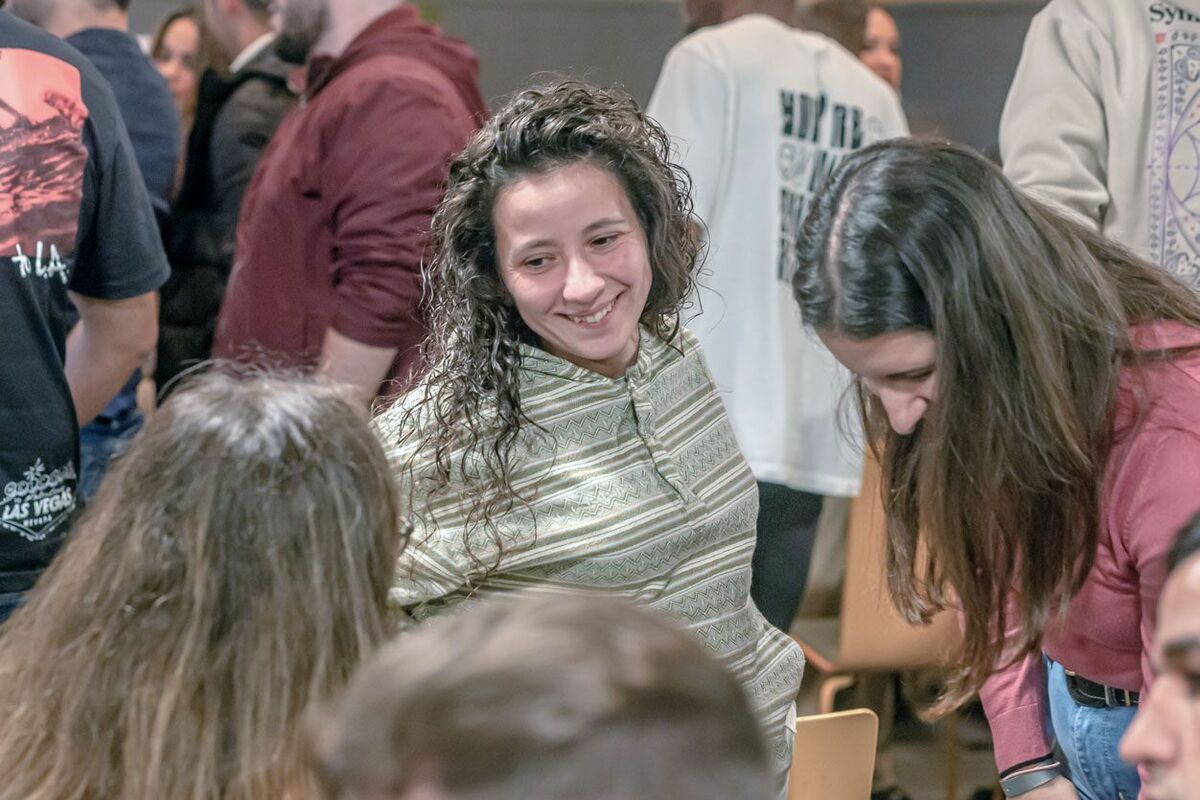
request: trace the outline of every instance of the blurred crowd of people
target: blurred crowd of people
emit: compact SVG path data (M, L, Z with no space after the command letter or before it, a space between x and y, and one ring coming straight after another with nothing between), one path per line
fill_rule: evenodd
M1195 202L1200 3L1053 0L1033 20L1000 127L1002 166L953 142L908 138L898 22L883 5L859 0L682 0L686 36L670 50L645 110L623 91L567 79L527 87L488 109L474 52L400 0L204 0L169 13L144 44L129 29L129 0L8 0L0 14L0 348L7 370L0 391L0 760L9 765L0 798L404 798L408 800L786 800L805 655L788 633L812 573L837 570L813 555L818 531L860 487L865 461L881 467L891 600L913 622L955 608L964 631L932 715L980 699L991 730L1001 793L1030 800L1198 800L1200 787L1200 293L1200 206ZM881 758L872 798L907 797Z

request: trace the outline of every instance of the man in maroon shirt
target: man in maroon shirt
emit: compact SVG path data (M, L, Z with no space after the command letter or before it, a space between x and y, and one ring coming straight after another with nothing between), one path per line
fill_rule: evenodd
M278 33L276 49L286 60L307 61L307 86L299 107L285 119L263 156L245 197L238 229L235 262L217 326L214 356L277 365L316 365L323 374L352 386L364 404L408 380L416 369L425 328L419 312L421 293L420 269L433 211L441 199L449 161L474 133L486 111L477 83L478 61L467 45L421 23L416 10L397 0L277 0L271 24Z

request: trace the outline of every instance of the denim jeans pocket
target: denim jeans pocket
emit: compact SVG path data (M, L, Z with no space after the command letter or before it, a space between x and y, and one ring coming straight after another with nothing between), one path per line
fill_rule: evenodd
M1123 762L1118 755L1119 742L1137 710L1133 708L1094 708L1080 705L1071 698L1067 690L1064 667L1047 659L1049 705L1054 735L1066 760L1071 779L1082 800L1113 800L1117 798L1135 799L1140 791L1140 780L1135 768Z

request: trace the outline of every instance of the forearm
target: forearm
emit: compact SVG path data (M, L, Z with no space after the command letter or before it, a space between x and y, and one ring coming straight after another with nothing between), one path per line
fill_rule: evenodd
M79 424L83 425L92 420L116 394L132 374L153 351L157 335L157 297L150 294L141 297L111 303L91 300L76 303L82 318L67 338L65 369Z
M397 356L398 348L371 346L351 339L330 328L326 333L319 363L319 373L337 383L345 384L364 407L369 406L377 395Z

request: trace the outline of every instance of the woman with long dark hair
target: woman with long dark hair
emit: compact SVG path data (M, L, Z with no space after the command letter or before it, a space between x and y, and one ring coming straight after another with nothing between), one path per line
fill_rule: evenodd
M149 53L156 66L167 82L180 113L181 131L181 154L185 149L194 119L200 76L203 69L203 40L200 15L195 6L185 5L173 10L160 22L151 39Z
M239 379L213 372L184 387L159 409L113 469L58 557L0 634L0 756L3 764L2 800L149 800L304 800L318 796L301 737L301 715L311 702L332 699L357 665L388 634L387 595L392 566L403 540L398 530L399 511L386 458L361 411L339 390L305 381L266 377Z
M434 253L426 284L432 300L426 377L378 422L409 496L417 532L398 569L392 598L419 619L455 603L520 589L610 592L666 610L701 638L746 686L769 734L781 783L790 761L789 723L802 668L802 654L789 638L768 624L749 599L757 497L755 482L736 442L695 338L680 327L679 312L691 289L698 249L685 172L669 162L670 139L626 94L569 82L522 92L496 114L452 164L447 194L433 221Z
M871 70L898 92L901 88L902 66L899 29L894 18L883 4L866 0L819 0L800 16L799 27L829 36L858 57Z
M1146 654L1171 535L1194 509L1200 477L1200 301L1181 283L1078 223L1022 195L981 155L949 143L900 140L871 147L851 156L815 200L798 243L799 265L794 284L803 319L854 374L869 439L883 466L883 500L889 519L888 575L893 598L914 621L950 604L962 609L966 640L939 710L955 707L979 690L990 721L1005 791L1028 798L1135 798L1138 773L1118 760L1116 744L1153 676Z

